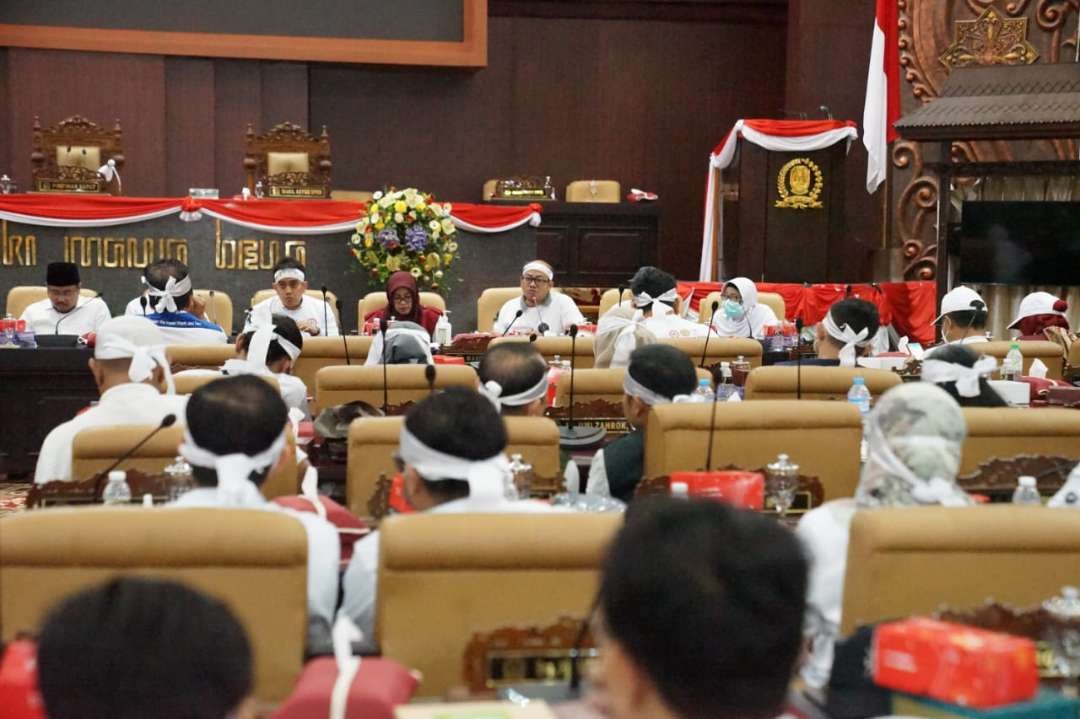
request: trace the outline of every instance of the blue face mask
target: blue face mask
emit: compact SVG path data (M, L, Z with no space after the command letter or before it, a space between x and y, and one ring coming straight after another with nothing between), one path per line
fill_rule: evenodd
M742 304L730 299L725 299L722 308L725 316L730 320L738 321L744 318L745 310Z

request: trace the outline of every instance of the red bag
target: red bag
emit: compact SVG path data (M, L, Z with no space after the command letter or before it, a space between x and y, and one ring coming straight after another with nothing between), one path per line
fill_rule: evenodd
M303 494L274 498L272 501L280 506L296 511L315 513L334 525L338 532L340 541L340 562L345 567L352 556L354 545L358 540L370 533L371 529L361 520L354 515L346 508L326 496L318 495L319 503L314 503Z
M363 658L349 689L345 713L345 719L394 719L394 707L410 702L419 682L418 676L393 660L374 658ZM331 697L338 674L338 666L334 657L317 657L306 664L292 693L280 707L271 715L271 719L304 719L329 716Z
M760 511L764 506L764 478L760 473L740 471L717 471L703 472L673 472L670 476L670 484L679 482L686 483L689 497L716 499L737 507Z
M43 703L38 690L36 667L36 646L31 640L17 639L10 643L0 659L0 713L6 719L45 719Z

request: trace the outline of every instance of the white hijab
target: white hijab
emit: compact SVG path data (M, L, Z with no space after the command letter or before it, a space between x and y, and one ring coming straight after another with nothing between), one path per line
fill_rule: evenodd
M715 332L721 337L743 337L760 339L764 337L764 327L768 325L776 325L778 320L771 308L758 304L758 291L754 282L747 277L736 277L725 283L724 288L729 285L733 286L740 292L744 314L742 318L736 320L730 319L724 314L722 300L717 312L713 313L712 324Z

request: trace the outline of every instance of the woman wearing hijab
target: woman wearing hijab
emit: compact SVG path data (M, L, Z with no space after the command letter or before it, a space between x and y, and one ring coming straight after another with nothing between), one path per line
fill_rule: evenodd
M1044 330L1051 327L1058 327L1068 332L1070 328L1066 314L1068 306L1066 301L1046 292L1034 292L1024 297L1021 301L1016 319L1007 328L1011 330L1019 330L1021 340L1047 340Z
M415 278L408 271L400 271L392 274L388 279L386 291L388 306L370 313L363 318L365 323L378 318L384 327L391 320L412 322L421 326L432 336L438 319L442 313L438 309L422 306Z
M805 631L810 643L810 653L801 670L802 677L812 686L821 687L827 683L832 666L834 641L838 638L851 521L855 512L877 508L929 505L966 506L973 502L956 483L966 426L961 408L945 391L929 382L903 384L884 394L866 421L868 456L854 497L830 501L804 515L796 530L808 552L811 562Z
M766 305L758 304L758 293L755 283L746 277L738 277L726 282L722 290L723 301L718 311L713 314L712 324L717 335L724 337L744 337L762 340L765 336L765 327L778 325L779 321L772 309Z

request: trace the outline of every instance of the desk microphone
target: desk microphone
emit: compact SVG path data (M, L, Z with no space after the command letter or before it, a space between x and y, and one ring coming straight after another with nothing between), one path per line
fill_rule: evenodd
M546 335L550 327L545 321L541 321L537 328L537 332L541 335Z
M215 290L211 289L208 291L210 310L210 318L213 323L217 325L215 295ZM228 328L228 333L232 333L232 327Z
M578 326L574 324L569 327L569 333L571 340L571 371L569 397L569 401L568 422L567 426L571 437L574 433L574 392L575 378L574 380L576 357L576 339L578 332Z
M796 361L797 377L796 390L797 400L801 400L801 333L803 326L803 322L802 318L797 316L795 322L797 334L796 351Z
M387 359L387 348L386 325L380 323L380 333L382 337L381 361L383 372L383 415L388 416L388 379L386 359Z
M618 299L617 306L620 307L623 301L623 294L625 290L624 286L620 285L617 289L618 293Z
M328 336L328 301L327 303L328 290L326 286L322 284L321 291L324 308L324 324L322 330L324 336ZM341 313L340 307L337 312Z
M147 311L148 300L145 294L139 297L139 304L141 308L144 318L147 314L146 309Z
M535 343L538 337L538 335L534 332L530 334L528 340L531 343Z
M714 300L711 305L712 313L707 324L707 334L705 340L701 361L699 366L704 369L707 355L707 350L709 341L713 327L713 320L720 304L718 300Z
M707 451L705 467L706 472L712 471L711 467L713 447L715 436L715 430L716 410L718 394L715 386L714 388L711 411L709 430L707 437L708 446ZM721 371L721 377L723 380L722 369Z
M428 364L425 368L425 378L428 384L429 391L429 395L433 394L435 390L436 368L434 364Z
M169 413L163 417L158 426L151 431L141 440L122 455L106 469L97 475L94 487L94 495L95 499L100 498L102 489L101 482L107 478L109 473L118 467L121 463L129 458L140 448L160 431L166 428L173 426L177 420L177 415L173 413Z
M508 333L512 327L515 322L523 315L524 311L523 309L518 309L513 318L501 336L505 337Z
M341 332L346 363L347 365L351 365L351 361L349 353L347 338L346 333ZM336 304L339 315L342 313L342 301L338 299ZM326 287L322 287L323 291L325 296ZM385 353L385 334L384 336L384 355ZM382 328L385 333L385 327L382 327ZM324 306L324 316L325 314L325 304Z
M54 330L54 335L59 335L59 328L61 323L66 319L88 305L95 300L100 300L104 303L103 292L99 292L94 296L82 304L78 305L60 318L55 325Z

